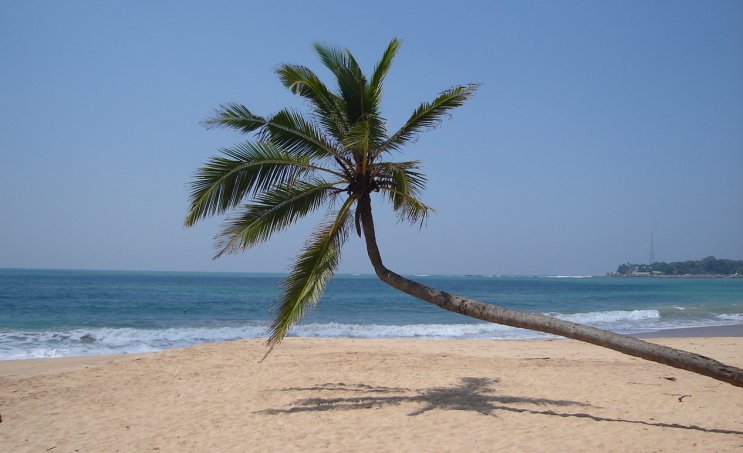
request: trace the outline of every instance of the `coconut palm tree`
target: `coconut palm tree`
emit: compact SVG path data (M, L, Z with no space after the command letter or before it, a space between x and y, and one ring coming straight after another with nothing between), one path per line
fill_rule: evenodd
M432 209L419 198L427 182L418 162L389 160L420 133L438 125L451 110L461 106L475 93L478 85L460 85L443 91L431 101L419 105L398 131L389 134L380 111L383 83L400 45L397 39L390 42L369 78L365 76L356 60L348 50L315 44L315 49L325 67L335 76L337 87L332 91L306 66L286 64L277 67L276 72L284 87L309 102L309 115L288 108L270 116L259 116L240 104L223 104L205 123L207 128L228 128L255 135L254 139L224 150L197 171L191 184L190 207L184 225L191 226L204 217L231 212L217 237L219 256L243 251L264 242L308 214L323 207L328 208L326 216L311 236L294 263L288 276L271 326L268 346L272 349L317 301L338 265L343 245L353 230L365 239L368 255L379 279L399 290L448 310L486 321L559 335L613 349L624 353L707 375L743 387L743 371L705 357L539 314L514 311L433 289L392 272L384 264L376 241L372 208L372 193L387 198L399 219L421 226Z

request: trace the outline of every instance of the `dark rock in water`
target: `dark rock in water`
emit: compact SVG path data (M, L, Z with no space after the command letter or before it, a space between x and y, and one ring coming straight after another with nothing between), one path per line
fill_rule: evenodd
M88 343L93 343L97 340L90 334L86 334L80 337L80 342L83 343L90 344Z

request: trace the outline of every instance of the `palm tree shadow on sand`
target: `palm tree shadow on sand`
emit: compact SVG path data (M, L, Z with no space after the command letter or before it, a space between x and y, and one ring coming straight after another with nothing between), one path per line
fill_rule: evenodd
M416 416L434 410L454 410L473 411L485 415L496 416L497 411L564 417L586 418L596 421L638 424L656 427L692 430L712 433L742 435L742 431L702 427L694 425L684 425L673 423L653 422L596 416L585 412L557 412L550 409L536 409L540 406L576 407L589 408L590 404L575 401L500 395L495 394L494 386L498 379L475 377L463 377L458 385L417 390L394 387L373 386L364 384L329 383L306 387L283 388L278 391L300 391L358 393L365 396L314 398L299 399L293 402L291 407L283 409L266 409L258 412L271 415L338 410L348 410L378 408L406 403L418 403L421 407L407 415ZM416 395L404 395L414 391Z

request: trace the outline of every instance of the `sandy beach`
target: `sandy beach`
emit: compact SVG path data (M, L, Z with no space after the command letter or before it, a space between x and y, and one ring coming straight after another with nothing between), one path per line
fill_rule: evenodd
M369 340L289 338L260 364L266 350L261 340L233 341L140 355L29 360L0 362L0 452L179 451L689 451L740 451L743 447L743 390L705 377L569 340L500 341L470 340ZM666 338L649 340L707 355L732 365L743 366L743 336Z

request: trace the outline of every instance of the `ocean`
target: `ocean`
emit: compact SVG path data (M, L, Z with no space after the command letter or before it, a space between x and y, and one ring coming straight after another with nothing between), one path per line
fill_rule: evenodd
M265 337L271 310L280 294L282 274L47 270L0 269L0 360L107 354L138 353L181 347L199 343ZM571 276L526 277L488 276L422 276L409 276L433 287L517 310L545 313L564 319L628 334L664 329L743 323L743 279L721 279L619 278ZM333 278L319 304L289 335L306 337L482 339L518 339L547 337L540 333L482 322L446 311L408 296L381 283L374 275L340 275Z

